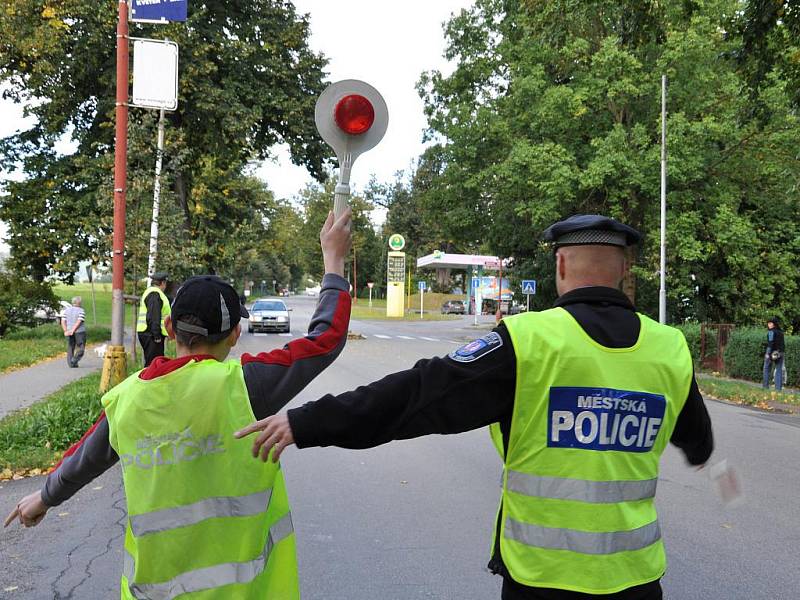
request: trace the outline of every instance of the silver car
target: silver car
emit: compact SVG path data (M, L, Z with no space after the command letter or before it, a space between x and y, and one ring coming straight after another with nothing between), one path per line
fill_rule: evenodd
M290 310L282 300L276 299L258 299L249 310L250 315L248 326L248 332L290 332L290 318L289 314Z

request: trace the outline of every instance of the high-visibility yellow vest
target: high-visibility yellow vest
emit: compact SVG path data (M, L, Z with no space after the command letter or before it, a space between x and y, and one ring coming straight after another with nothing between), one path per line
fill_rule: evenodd
M137 332L144 332L148 330L147 323L147 307L145 301L147 297L151 293L157 293L160 297L162 302L161 313L161 331L163 336L167 336L167 331L164 324L165 318L171 314L171 310L169 300L160 288L155 286L150 286L141 294L137 325Z
M252 439L235 440L233 433L254 421L241 366L237 361L206 361L191 362L169 374L145 382L135 374L107 393L102 399L109 425L110 443L120 457L128 512L124 546L124 561L121 588L121 599L242 600L298 600L299 594L295 542L290 509L280 465L256 460L251 455Z
M500 550L504 564L515 581L531 587L556 588L591 594L609 594L659 579L666 570L666 559L654 502L660 457L672 434L678 416L688 396L692 378L692 360L682 333L639 314L641 328L638 342L630 348L605 348L593 340L564 308L557 308L538 313L528 313L504 319L516 353L516 393L507 450L498 425L492 425L492 438L505 460L501 503Z

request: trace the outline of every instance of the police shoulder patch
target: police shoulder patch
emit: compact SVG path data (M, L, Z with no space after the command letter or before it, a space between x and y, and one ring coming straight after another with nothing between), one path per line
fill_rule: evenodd
M502 346L503 342L502 338L497 332L492 332L450 353L449 358L458 362L465 363L473 362L479 359Z

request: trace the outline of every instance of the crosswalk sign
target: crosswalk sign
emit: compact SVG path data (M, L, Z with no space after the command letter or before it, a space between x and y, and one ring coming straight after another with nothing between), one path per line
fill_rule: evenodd
M526 295L536 295L536 280L522 280L522 293Z

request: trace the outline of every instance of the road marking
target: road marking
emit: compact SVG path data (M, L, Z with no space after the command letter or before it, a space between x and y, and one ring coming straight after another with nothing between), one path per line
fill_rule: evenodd
M290 333L280 333L279 336L282 337L292 337L292 334Z
M265 333L257 332L252 334L255 336L264 337L266 337L270 334Z
M433 338L421 336L420 339L433 342L438 342L439 340L435 338Z
M411 340L417 339L416 338L408 336L400 335L396 336L400 339Z
M381 339L391 339L391 336L384 335L380 334L374 334L374 337Z

